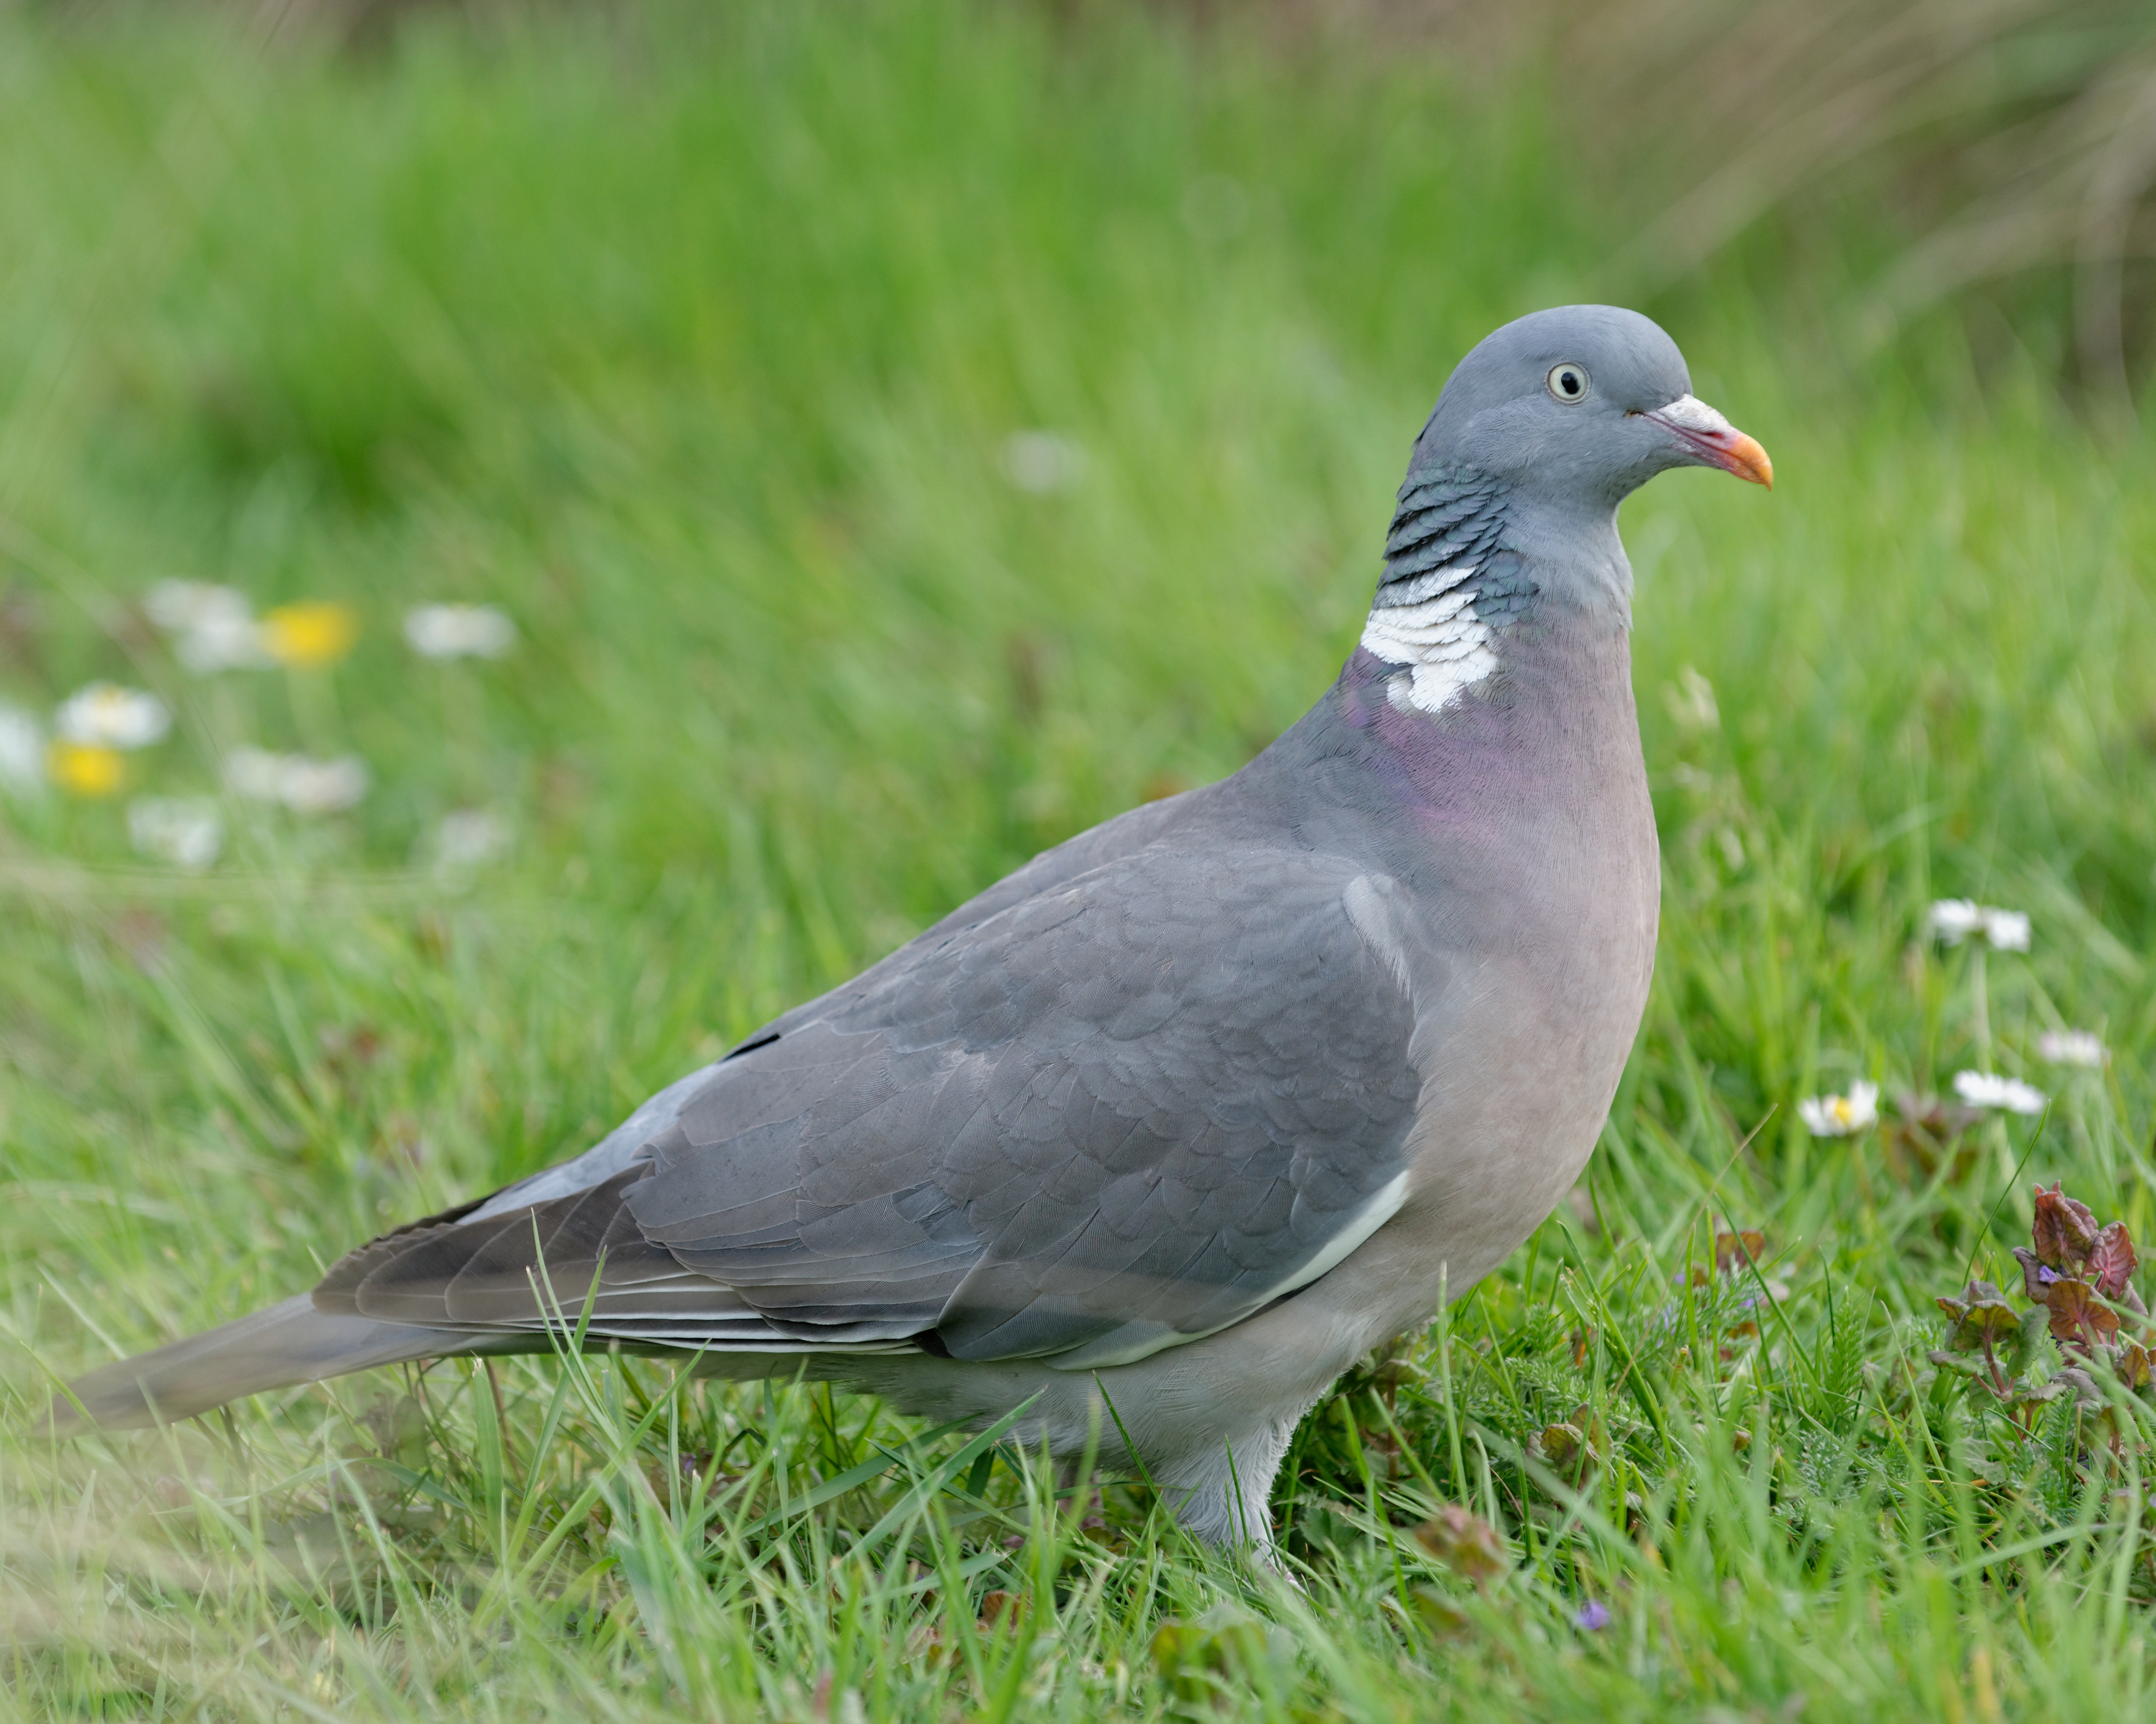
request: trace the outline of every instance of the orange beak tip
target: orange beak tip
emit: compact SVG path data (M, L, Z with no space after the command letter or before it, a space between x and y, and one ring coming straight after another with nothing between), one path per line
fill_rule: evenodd
M1773 464L1763 447L1753 437L1739 433L1728 449L1727 470L1740 478L1772 490L1774 480Z

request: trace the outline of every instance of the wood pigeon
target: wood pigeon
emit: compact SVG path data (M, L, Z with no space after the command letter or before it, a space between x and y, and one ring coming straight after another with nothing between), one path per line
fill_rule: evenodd
M1345 1367L1419 1325L1506 1258L1574 1183L1597 1139L1641 1017L1656 947L1659 859L1630 677L1631 575L1614 520L1623 498L1665 469L1702 464L1768 485L1766 452L1693 395L1671 337L1636 312L1588 305L1542 311L1499 328L1460 362L1414 446L1369 618L1341 676L1303 718L1233 777L1131 811L1043 854L846 984L772 1021L717 1061L659 1092L587 1153L352 1251L310 1293L79 1378L53 1410L59 1431L179 1419L244 1394L421 1356L546 1351L588 1311L587 1344L672 1354L722 1378L803 1374L875 1394L930 1419L988 1423L1024 1404L1028 1442L1143 1470L1199 1537L1269 1549L1266 1497L1296 1424Z

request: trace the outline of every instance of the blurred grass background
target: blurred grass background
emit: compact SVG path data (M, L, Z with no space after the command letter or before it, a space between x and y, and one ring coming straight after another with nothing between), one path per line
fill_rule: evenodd
M120 800L18 794L0 810L0 1279L8 1703L27 1718L710 1710L715 1715L1708 1716L2139 1716L2149 1676L2138 1477L2076 1483L2069 1429L2041 1487L1982 1492L1984 1416L1930 1393L1931 1297L2003 1265L2037 1175L2147 1230L2156 909L2156 503L2133 403L2147 371L2148 18L2126 5L1547 6L1495 19L1442 8L992 7L903 3L336 10L0 8L0 700L42 712L95 677L157 690L179 715L173 738L132 758L137 792L208 793L238 746L360 754L375 788L353 812L312 820L234 805L225 857L192 875L132 855ZM1435 1339L1313 1414L1280 1503L1309 1591L1296 1598L1179 1547L1127 1492L1090 1528L1045 1521L1008 1464L891 1547L892 1472L776 1530L758 1521L911 1429L868 1407L798 1391L675 1389L660 1367L595 1366L551 1416L552 1367L503 1367L501 1406L454 1372L441 1406L385 1378L243 1409L230 1426L58 1455L21 1436L49 1378L284 1296L356 1239L562 1157L777 1009L836 982L1035 851L1142 798L1235 770L1326 687L1358 633L1404 452L1453 362L1498 321L1579 298L1636 303L1671 329L1708 398L1774 452L1775 495L1681 474L1629 503L1642 720L1666 854L1664 938L1650 1016L1586 1192ZM172 577L359 608L359 649L330 672L187 674L141 618L143 593ZM1981 1063L2056 1090L2055 1110L1936 1163L1804 1134L1794 1100L1865 1077L1923 1095ZM1673 1350L1669 1282L1722 1217L1767 1228L1789 1321L1763 1342ZM1620 1427L1594 1514L1556 1531L1505 1449L1581 1402ZM1450 1496L1487 1508L1519 1559L1511 1591L1452 1590L1393 1532ZM1981 1045L1967 959L1928 945L1925 906L1964 893L2033 914L2034 952L1991 962ZM494 603L521 637L501 663L423 664L399 637L411 605ZM506 823L511 849L470 878L427 865L439 819L477 807ZM2105 1036L2106 1072L2044 1071L2034 1038L2066 1025ZM1619 1609L1600 1636L1570 1626L1584 1597ZM1033 1600L1015 1639L982 1599Z

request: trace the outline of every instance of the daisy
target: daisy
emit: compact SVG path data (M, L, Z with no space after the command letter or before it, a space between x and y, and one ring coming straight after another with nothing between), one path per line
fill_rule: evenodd
M54 733L64 743L121 750L137 749L160 741L171 729L171 715L165 704L152 694L101 681L87 685L69 698L55 712Z
M2039 1057L2051 1064L2089 1067L2102 1067L2107 1056L2103 1044L2096 1034L2084 1030L2066 1029L2044 1032L2038 1039Z
M235 588L216 584L168 579L155 585L144 598L144 610L153 623L175 638L174 653L187 669L203 673L264 666L272 662L246 597Z
M276 803L300 813L333 813L355 805L367 795L371 778L365 763L355 756L321 762L300 754L280 754L250 747L234 749L225 760L224 777L227 787L235 795L252 800Z
M492 606L461 603L434 603L415 608L405 618L404 630L408 644L423 656L445 659L467 656L500 658L508 652L517 636L515 624L505 613Z
M345 656L357 642L360 630L358 615L351 606L334 601L310 601L278 607L266 613L260 624L260 642L271 658L290 668L309 669L331 665Z
M2030 948L2031 934L2030 920L2025 913L1987 906L1983 909L1983 933L1989 944L1995 949L2005 951L2027 952Z
M505 854L511 840L508 824L499 816L485 809L459 809L445 815L429 837L425 848L431 852L434 868L437 874L451 875L475 870Z
M223 776L227 788L236 795L250 800L278 801L284 756L251 747L239 747L231 751L224 758Z
M1954 1092L1964 1102L1975 1107L1999 1109L2015 1113L2031 1116L2041 1113L2048 1104L2047 1095L2020 1080L1994 1074L1967 1070L1957 1073L1953 1080Z
M1813 1137L1846 1137L1877 1123L1878 1085L1861 1080L1853 1084L1848 1095L1832 1094L1804 1099L1797 1103L1799 1117Z
M45 767L50 779L72 795L95 798L115 794L124 787L128 776L126 757L119 749L102 744L54 740L45 752Z
M148 856L190 871L203 870L217 859L223 843L223 824L215 802L202 798L142 797L131 803L126 812L130 837L138 850Z
M290 757L285 766L280 796L285 806L300 813L332 813L354 806L367 795L371 777L363 762L356 757L347 756L325 762L299 757Z
M1931 905L1930 924L1933 935L1947 946L1957 945L1973 936L1979 936L1993 948L2005 951L2028 951L2031 934L2030 918L2025 913L1977 904L1969 900L1941 900Z

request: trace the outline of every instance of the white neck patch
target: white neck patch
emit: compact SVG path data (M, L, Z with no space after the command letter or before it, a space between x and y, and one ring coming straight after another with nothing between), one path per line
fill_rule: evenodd
M1477 571L1473 566L1455 565L1434 572L1450 588L1420 603L1373 608L1359 643L1375 657L1407 669L1388 680L1388 696L1395 707L1435 716L1456 703L1463 691L1487 678L1497 667L1490 626L1477 617L1474 607L1479 595L1458 586Z

